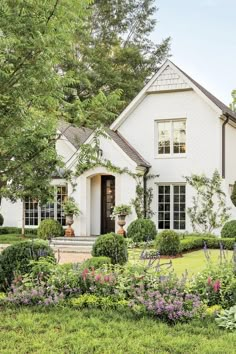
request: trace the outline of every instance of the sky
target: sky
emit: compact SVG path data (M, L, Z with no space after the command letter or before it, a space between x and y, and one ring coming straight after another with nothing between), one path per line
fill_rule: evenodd
M236 0L156 0L156 4L159 9L155 16L158 22L152 38L156 43L169 36L171 37L171 55L170 60L172 61L194 79L227 105L232 101L231 95L231 91L236 88Z

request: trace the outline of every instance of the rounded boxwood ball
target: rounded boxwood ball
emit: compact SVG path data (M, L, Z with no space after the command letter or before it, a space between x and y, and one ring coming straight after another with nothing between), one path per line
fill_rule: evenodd
M55 259L54 252L45 241L41 240L35 240L33 241L25 241L21 242L11 245L2 251L0 258L0 288L5 286L5 285L9 286L14 278L16 274L24 274L29 272L31 268L30 264L29 264L31 260L37 260L42 257L51 257Z
M42 239L49 239L53 237L57 237L62 236L64 235L64 231L62 226L61 225L57 220L51 219L42 220L38 228L37 233L38 237Z
M102 235L98 237L93 246L92 253L93 257L99 257L103 256L108 257L111 259L111 263L114 264L120 264L122 265L126 263L128 259L128 255L126 243L124 237L120 235L114 233L110 233L108 234Z
M137 219L130 223L130 224L127 229L127 237L132 239L135 242L139 242L156 239L157 232L155 223L152 220L148 219Z
M236 220L232 220L230 221L225 223L221 231L221 237L224 238L236 238Z
M164 230L158 234L157 241L157 245L161 255L167 255L172 256L178 254L180 251L180 239L178 233L172 230Z

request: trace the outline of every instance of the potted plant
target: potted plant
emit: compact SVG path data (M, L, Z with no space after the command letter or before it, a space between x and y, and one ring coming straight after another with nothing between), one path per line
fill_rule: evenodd
M117 216L118 216L118 224L120 227L120 228L117 233L124 236L126 235L126 233L123 227L126 223L125 219L127 215L130 215L131 213L131 206L129 205L121 204L114 207L113 210L111 217L114 218Z
M68 227L65 232L65 236L70 237L71 237L75 236L74 231L71 226L74 222L73 217L79 215L80 215L81 212L73 197L69 197L62 205L64 213L66 217L66 225L68 225Z

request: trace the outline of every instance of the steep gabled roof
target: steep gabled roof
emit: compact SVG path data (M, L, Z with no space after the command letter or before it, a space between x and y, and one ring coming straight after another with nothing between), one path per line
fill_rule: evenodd
M140 104L147 94L153 93L173 91L194 90L200 95L210 104L218 110L222 112L223 115L227 115L231 119L236 122L236 113L234 112L222 102L213 95L188 75L184 71L179 68L172 62L168 59L159 69L157 72L140 92L111 125L110 129L116 131L134 109ZM166 82L170 82L169 83L167 88ZM164 83L163 77L166 79Z
M73 146L77 149L84 143L85 143L90 136L93 132L93 130L88 128L79 128L72 125L66 122L60 121L58 128L59 130ZM126 155L138 165L147 168L151 166L120 134L109 129L106 129L106 132L109 137L124 151Z
M92 133L93 131L92 129L81 127L83 128L81 128L74 126L71 124L64 121L60 121L58 126L58 130L62 133L73 146L78 149L80 145L82 145L88 138Z

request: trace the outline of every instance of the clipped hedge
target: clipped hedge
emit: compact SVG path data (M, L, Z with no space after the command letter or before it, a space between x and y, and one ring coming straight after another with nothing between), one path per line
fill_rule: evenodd
M99 236L93 246L92 253L93 256L98 257L103 256L108 257L111 259L111 263L114 264L120 264L122 265L126 263L128 259L128 255L126 243L124 237L120 235L113 233L103 235Z
M224 238L236 238L236 220L232 220L230 221L225 223L222 229L221 230L221 237Z
M9 227L3 226L5 227L0 227L0 235L13 234L21 234L22 230L21 228L15 227ZM25 228L25 235L37 235L37 228L33 229L31 228Z
M93 269L91 268L97 269L101 268L103 265L107 264L111 264L111 259L109 257L101 256L99 257L93 257L86 260L81 264L80 268L81 270L88 269Z
M206 242L207 247L210 249L219 249L220 247L220 241L225 249L229 250L233 250L234 249L234 245L236 241L235 238L227 238L205 237L201 237L197 236L199 237L189 237L185 238L180 241L180 248L181 252L184 252L193 250L198 249L202 249L204 246L204 242Z
M139 242L156 239L157 232L155 223L152 220L148 219L137 219L130 223L130 224L127 229L127 237L132 239L135 242Z
M38 228L37 234L39 238L44 239L49 239L52 237L59 237L64 235L64 230L62 226L57 220L51 219L42 220Z
M45 241L39 240L34 241L24 241L10 246L3 250L0 256L0 288L5 286L9 286L14 278L18 274L24 274L30 271L30 260L37 260L42 257L47 257L49 256L55 259L54 253L52 249L48 245Z

